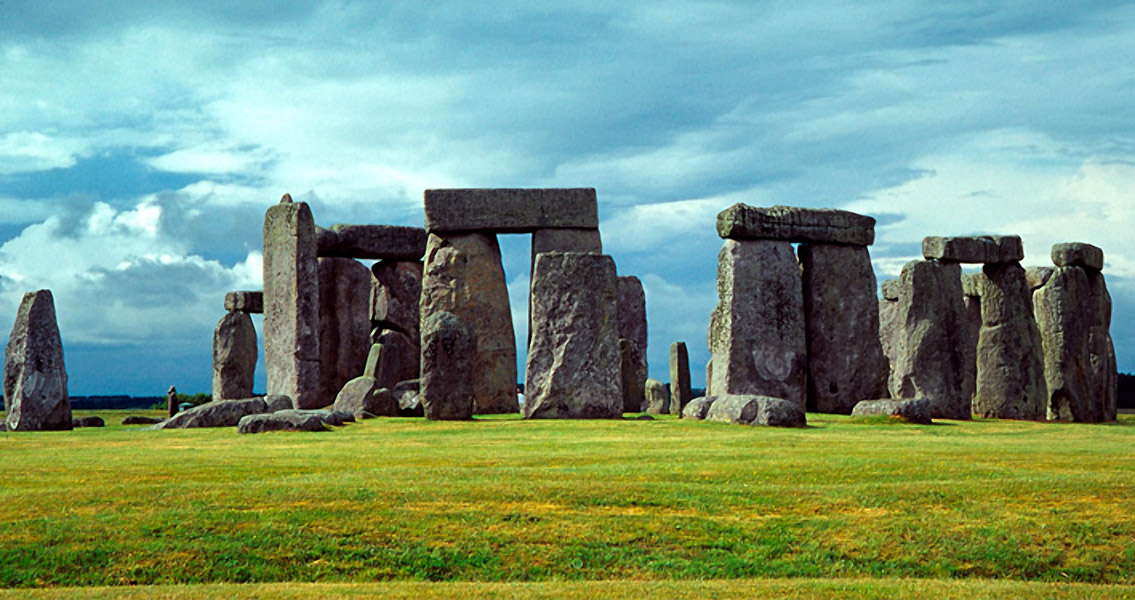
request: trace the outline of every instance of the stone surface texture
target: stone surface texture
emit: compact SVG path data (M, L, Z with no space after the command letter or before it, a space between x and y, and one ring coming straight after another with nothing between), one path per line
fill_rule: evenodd
M930 403L924 399L877 399L875 400L865 400L857 403L851 414L855 417L885 415L900 418L910 423L927 425L932 424L931 409Z
M726 240L720 253L717 278L719 302L711 318L708 343L714 361L711 387L715 395L738 394L754 394L785 398L804 408L806 395L807 352L801 275L791 242L764 240Z
M360 376L346 383L337 396L333 405L333 410L347 412L360 418L365 414L377 417L393 417L398 416L399 410L398 404L390 390L379 386L378 380L372 377Z
M1026 280L1029 288L1034 291L1045 285L1054 273L1055 269L1051 267L1043 266L1026 267Z
M338 393L347 382L362 374L371 344L370 340L371 324L369 317L369 306L371 291L371 273L361 262L348 258L319 258L318 263L319 293L320 375L319 402L306 408L321 408L332 403Z
M235 427L243 416L266 413L268 409L267 404L262 396L252 398L216 401L209 402L181 412L155 427L161 429L208 428L224 427Z
M419 339L420 306L423 281L423 263L404 261L379 261L370 268L372 274L369 318L382 328L403 332L415 340Z
M1043 347L1033 312L1032 297L1023 268L1017 263L985 264L981 300L982 323L977 348L977 388L973 403L973 412L982 416L1009 419L1034 420L1046 418L1047 391L1043 361Z
M466 420L472 417L474 410L475 387L473 382L477 363L477 336L458 315L446 311L430 312L422 324L422 370L420 400L426 418L432 420Z
M52 293L48 290L25 293L18 309L6 349L3 380L3 395L7 410L5 421L8 431L69 430L73 427L67 375Z
M471 329L477 342L473 365L468 374L474 387L476 413L481 414L516 413L519 409L516 393L517 377L516 345L506 282L498 243L495 235L472 234L429 235L420 307L422 322L436 312L453 312Z
M898 278L883 281L880 285L880 292L883 299L891 301L895 301L899 300L901 287Z
M871 217L837 209L810 209L781 206L765 207L755 207L738 203L717 214L717 229L719 236L726 239L743 240L780 240L798 243L809 243L855 245L867 246L873 244L875 219Z
M738 424L780 427L803 427L807 425L804 411L797 403L779 398L756 395L739 395L727 394L717 396L708 409L705 420Z
M877 286L868 251L865 246L844 246L825 244L800 244L798 251L802 272L804 314L807 342L807 358L808 410L815 412L849 414L859 400L884 397L887 393L888 364L880 341L879 302L876 293Z
M424 194L426 228L430 233L472 231L503 233L528 233L540 229L557 228L580 229L598 229L598 213L595 189L588 188L537 189L444 189L426 190Z
M532 332L526 367L526 399L524 411L525 418L619 418L623 411L618 343L617 280L614 262L610 256L593 253L552 253L538 254L532 284Z
M1101 421L1114 421L1117 417L1118 387L1117 361L1110 329L1112 317L1112 301L1102 272L1088 270L1093 320L1089 335L1089 354L1091 358L1093 393Z
M691 378L688 353L686 343L680 341L671 343L669 366L671 396L668 414L680 415L683 407L692 399L691 386Z
M263 252L264 352L268 393L290 396L297 408L317 408L324 402L320 399L319 281L314 222L308 204L289 202L271 206L265 215Z
M225 314L215 327L213 339L212 399L216 400L249 398L253 396L253 382L258 355L257 336L252 320L247 313L232 311Z
M669 414L672 399L666 386L663 382L649 377L645 382L644 404L641 407L641 412L652 414Z
M1022 260L1024 256L1023 245L1020 236L928 236L922 242L923 257L927 259L961 263L1010 263Z
M1091 244L1078 242L1060 243L1054 245L1051 250L1051 260L1058 267L1077 266L1096 271L1102 270L1104 266L1104 254L1102 249Z
M426 232L424 228L387 225L352 225L340 224L318 232L318 256L323 257L336 257L398 261L417 261L423 257L426 247Z
M239 434L262 433L272 431L298 431L317 432L330 430L321 415L315 413L323 411L301 410L290 409L272 413L249 415L241 418L236 426Z
M1049 420L1097 422L1103 417L1098 412L1093 396L1091 357L1089 351L1089 339L1093 321L1090 285L1085 269L1075 266L1063 266L1057 268L1047 283L1033 293L1033 309L1043 349L1044 371L1047 390L1046 413Z
M717 397L711 396L703 396L691 400L682 410L682 419L704 420Z
M624 412L640 412L644 397L646 380L648 376L648 367L646 355L648 339L647 322L644 287L637 276L619 276L617 280L618 308L618 334L620 338L627 340L629 354L625 360L624 365L630 372L624 372Z
M226 293L224 305L226 311L235 311L253 314L258 314L263 313L263 292L259 291L234 291Z
M384 353L380 367L375 376L382 387L393 388L398 382L420 378L420 357L421 349L419 340L397 331L385 331L379 336L378 341L384 348Z

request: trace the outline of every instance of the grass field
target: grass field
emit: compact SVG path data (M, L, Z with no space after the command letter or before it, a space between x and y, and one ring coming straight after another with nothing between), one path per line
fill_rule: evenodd
M1135 415L1105 426L976 420L925 426L858 423L841 416L811 415L806 430L776 430L677 420L528 422L511 416L437 424L409 419L377 419L323 434L237 435L233 429L142 432L115 425L124 414L101 410L110 427L63 433L0 433L0 589L0 597L149 597L190 598L357 596L426 597L909 597L1135 598Z

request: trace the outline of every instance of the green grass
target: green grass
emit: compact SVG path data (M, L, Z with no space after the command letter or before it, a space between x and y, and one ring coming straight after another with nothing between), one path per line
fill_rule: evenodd
M111 588L103 598L159 590L168 597L289 597L296 590L338 595L384 593L463 595L437 584L414 588L413 581L466 582L470 595L501 597L539 596L533 588L585 598L596 585L613 597L634 596L639 588L670 596L755 595L758 587L809 597L882 597L940 591L932 596L1135 597L1131 589L1055 584L1135 584L1135 415L1107 425L1049 424L979 420L926 426L873 424L838 416L811 415L808 429L764 429L661 418L654 421L535 421L501 416L457 424L380 418L325 433L239 436L232 429L142 432L116 425L125 413L101 411L109 427L71 432L0 434L0 588L191 584L189 588ZM44 598L94 594L89 590L48 592ZM262 588L200 585L287 582ZM296 586L309 581L331 588Z

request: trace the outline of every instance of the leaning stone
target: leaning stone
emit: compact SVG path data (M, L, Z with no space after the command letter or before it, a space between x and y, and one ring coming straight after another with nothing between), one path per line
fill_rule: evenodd
M1104 252L1098 247L1087 243L1074 242L1070 243L1058 243L1053 246L1051 252L1051 258L1056 267L1077 266L1096 271L1102 270L1104 266Z
M475 333L455 314L445 311L431 312L422 325L422 356L421 401L425 418L432 420L465 420L471 418L474 410L474 369L477 363L477 341Z
M98 428L106 426L104 420L98 416L88 416L86 417L73 417L72 422L72 428Z
M292 399L286 396L280 395L270 395L264 398L267 406L267 412L277 412L283 410L293 409L294 408Z
M388 225L350 225L338 224L327 230L322 230L319 235L319 257L340 257L362 259L374 259L396 261L416 261L421 259L426 250L426 232L423 228Z
M807 355L802 286L798 262L789 241L728 239L719 254L718 279L719 302L711 318L708 343L714 362L711 388L716 396L730 394L756 394L785 398L805 408Z
M810 209L781 206L765 207L754 207L738 203L717 214L717 230L720 237L735 240L781 240L791 242L871 246L874 240L875 218L847 211L832 209Z
M291 409L267 414L248 415L240 419L238 423L238 433L247 434L274 431L306 431L311 432L330 431L324 419L313 411L308 411Z
M717 397L710 406L706 414L705 420L738 424L780 427L806 427L805 413L796 403L778 398L755 395L727 395Z
M233 311L254 314L258 314L263 313L263 292L259 291L234 291L226 294L224 305L226 311Z
M373 377L361 376L347 382L337 396L333 406L333 410L346 412L358 417L365 413L375 416L385 416L389 417L398 416L399 408L390 390L386 388L379 387L377 380Z
M647 321L644 290L641 281L636 276L618 276L617 281L618 304L617 308L619 337L627 341L627 355L624 361L624 381L623 388L625 412L640 412L644 400L645 384L648 374L648 367L646 355L648 338Z
M685 342L673 342L671 346L669 368L671 387L670 405L668 410L669 414L681 415L682 407L692 399L688 353Z
M595 189L590 188L562 189L445 189L425 190L424 197L426 228L430 233L475 231L499 233L529 233L540 229L557 228L598 230L598 213Z
M1101 419L1093 398L1091 358L1089 352L1089 339L1093 318L1091 311L1088 275L1083 268L1071 266L1058 267L1046 284L1033 293L1033 308L1043 350L1044 372L1047 390L1047 419L1052 420L1096 422Z
M807 346L807 360L808 410L824 413L849 414L860 399L886 397L888 366L880 340L877 286L867 247L824 244L801 244L798 250L801 265Z
M232 311L225 314L215 328L213 338L212 400L248 398L252 396L255 371L258 356L257 337L252 320L247 313Z
M264 309L264 353L269 393L291 396L297 406L305 408L318 407L326 402L320 397L319 283L315 228L310 210L305 202L274 204L265 215L263 255Z
M214 401L203 404L181 412L159 425L158 429L235 427L243 416L266 413L268 408L264 398L259 397L245 399Z
M617 282L614 261L610 256L592 253L552 253L538 254L532 285L532 337L526 365L526 399L524 411L525 418L619 418L623 411L618 343L617 302Z
M961 263L1012 263L1022 260L1024 256L1023 245L1020 236L955 236L951 237L929 236L922 241L922 251L925 259Z
M48 289L25 294L19 307L6 349L3 382L3 396L7 407L6 424L9 431L71 430L73 426L63 351L52 294Z
M121 424L124 425L152 425L160 423L164 420L160 418L148 417L135 415L131 415L122 419Z
M1029 288L1034 292L1046 284L1054 273L1055 269L1051 267L1041 266L1033 266L1026 268L1026 280Z
M372 275L369 318L383 328L399 331L417 340L419 336L420 306L423 278L423 263L419 261L401 261L395 262L381 261L375 263L371 268Z
M987 417L1029 420L1043 419L1046 415L1046 389L1042 343L1033 312L1032 299L1023 268L1018 263L985 264L981 300L982 322L977 349L977 379L976 394L973 401L973 413Z
M371 347L370 338L371 327L369 307L371 290L371 272L357 260L346 258L319 258L318 263L319 291L320 375L320 392L319 401L300 408L319 408L331 404L339 391L350 380L363 374L368 351Z
M641 408L643 412L651 414L670 414L671 397L664 383L655 379L646 379L645 386L644 404Z
M713 403L717 400L715 396L703 396L691 400L682 410L682 419L704 420Z
M932 424L930 403L923 399L881 399L877 400L866 400L858 402L851 413L853 417L884 415L896 417L911 423L926 425Z
M429 235L421 299L420 312L423 322L436 312L452 312L466 324L477 341L477 350L471 358L473 367L465 374L473 386L477 414L517 413L519 408L516 392L517 378L516 344L505 276L499 246L495 236L476 233Z
M900 296L900 292L901 288L898 279L889 279L882 282L880 286L881 294L883 299L891 301L897 301Z

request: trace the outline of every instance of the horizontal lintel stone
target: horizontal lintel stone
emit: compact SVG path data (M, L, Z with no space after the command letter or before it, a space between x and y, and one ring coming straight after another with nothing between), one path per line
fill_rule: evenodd
M255 314L259 314L263 313L263 291L234 291L226 294L224 303L226 311L233 312L241 312Z
M717 214L717 228L720 238L739 240L784 240L792 242L868 246L874 242L875 218L847 211L834 209L811 209L781 206L765 207L755 207L738 203Z
M505 233L529 233L539 229L598 229L598 214L596 191L592 188L506 188L502 189L438 189L425 191L424 198L426 229L431 232L471 231Z
M924 258L943 262L966 263L1007 263L1018 262L1024 258L1023 245L1020 236L930 236L923 239L922 248Z
M1092 244L1077 242L1059 243L1053 246L1051 252L1051 258L1054 264L1059 267L1070 266L1077 266L1098 271L1103 269L1104 263L1104 254L1102 249Z
M318 228L317 233L317 253L319 257L341 257L361 259L402 260L419 260L424 256L426 247L426 232L424 228L389 225L349 225L339 224L328 229Z

